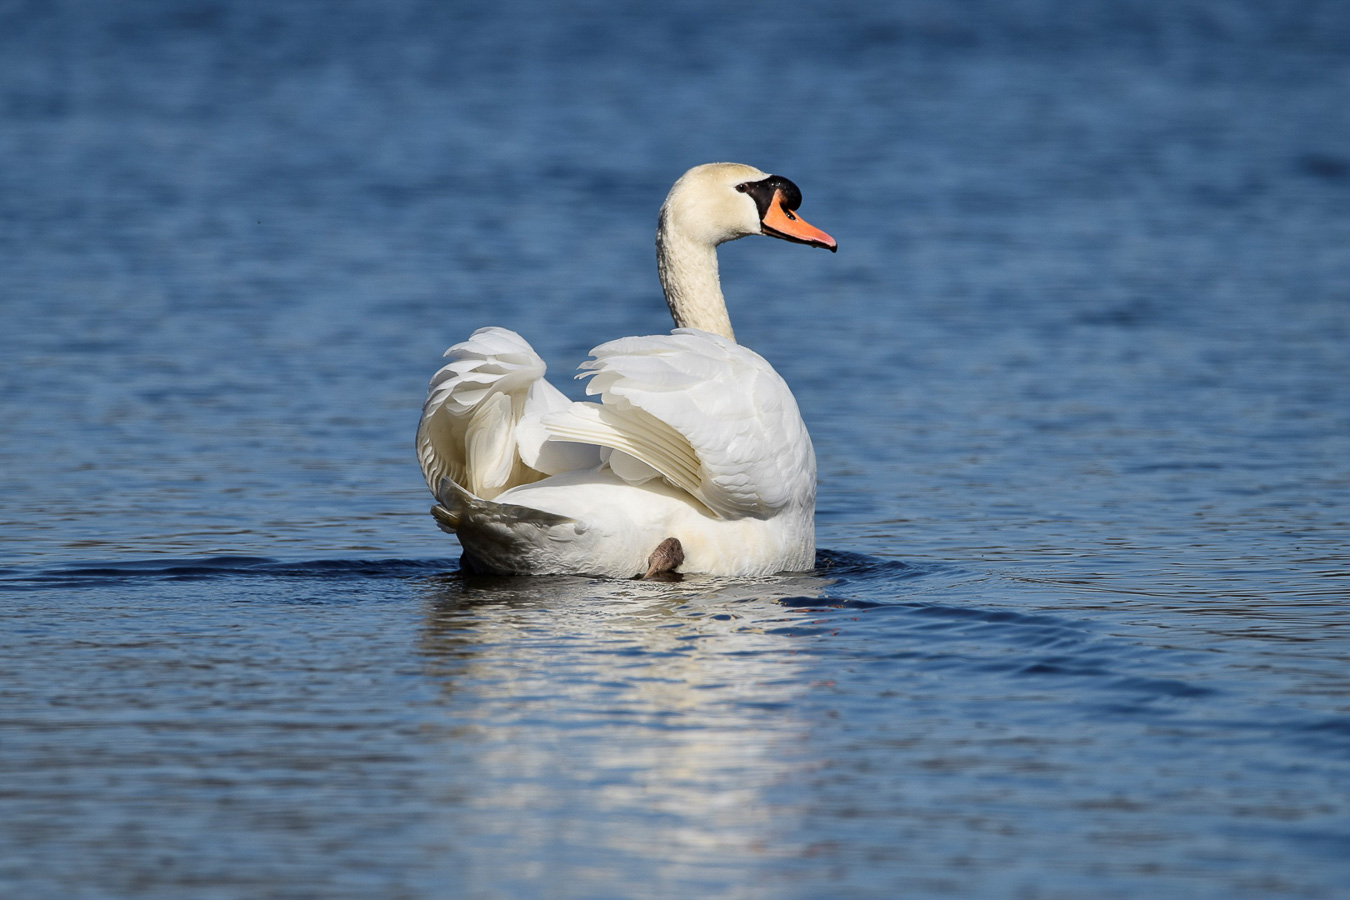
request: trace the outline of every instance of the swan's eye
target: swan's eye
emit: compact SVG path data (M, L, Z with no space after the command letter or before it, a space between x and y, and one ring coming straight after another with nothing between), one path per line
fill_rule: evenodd
M735 186L738 192L745 193L749 190L749 183L741 183Z

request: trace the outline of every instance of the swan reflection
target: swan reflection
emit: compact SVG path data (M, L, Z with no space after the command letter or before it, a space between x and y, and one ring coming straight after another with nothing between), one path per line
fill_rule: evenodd
M832 581L810 574L745 580L694 578L678 583L596 580L569 577L495 578L448 576L427 582L428 607L421 649L439 688L447 726L441 738L446 760L442 793L444 851L461 855L466 892L501 884L502 872L518 871L523 883L536 883L537 872L569 872L595 888L625 885L625 873L663 871L680 883L697 883L710 865L744 866L747 853L766 861L799 855L802 849L782 845L781 835L797 833L784 806L766 795L791 778L808 728L793 712L802 693L810 688L794 626L804 618L802 599L822 598Z

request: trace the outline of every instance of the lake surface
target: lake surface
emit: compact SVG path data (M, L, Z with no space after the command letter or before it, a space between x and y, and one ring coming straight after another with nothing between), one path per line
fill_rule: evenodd
M1118 2L651 4L157 2L0 4L0 895L27 898L1339 897L1350 882L1350 7L1338 3ZM820 456L819 567L805 576L652 584L577 578L473 578L457 572L458 545L435 529L411 444L426 384L444 348L485 323L513 327L535 343L559 386L601 340L670 328L654 270L655 212L673 180L691 164L742 160L800 184L804 216L839 239L838 255L757 239L722 248L723 279L738 337L772 361L795 390Z

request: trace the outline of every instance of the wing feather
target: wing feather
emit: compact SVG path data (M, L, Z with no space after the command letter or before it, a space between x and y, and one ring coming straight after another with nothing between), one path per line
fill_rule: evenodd
M786 383L761 356L735 342L694 329L678 329L670 335L623 338L594 348L579 377L589 377L587 393L600 396L601 405L579 404L542 417L542 424L555 440L591 443L622 452L649 466L722 518L767 518L792 503L814 502L816 460L796 403Z
M445 352L452 359L432 377L415 443L424 476L434 492L445 478L481 497L489 499L513 487L537 481L548 475L600 464L597 449L552 442L538 420L545 414L568 407L572 402L544 379L546 365L527 342L513 331L498 327L483 328Z

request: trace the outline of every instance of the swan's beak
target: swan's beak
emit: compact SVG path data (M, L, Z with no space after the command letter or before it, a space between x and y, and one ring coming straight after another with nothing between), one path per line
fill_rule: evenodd
M811 225L786 206L782 189L776 191L761 220L762 231L764 235L823 248L836 252L837 246L835 239L825 232Z

